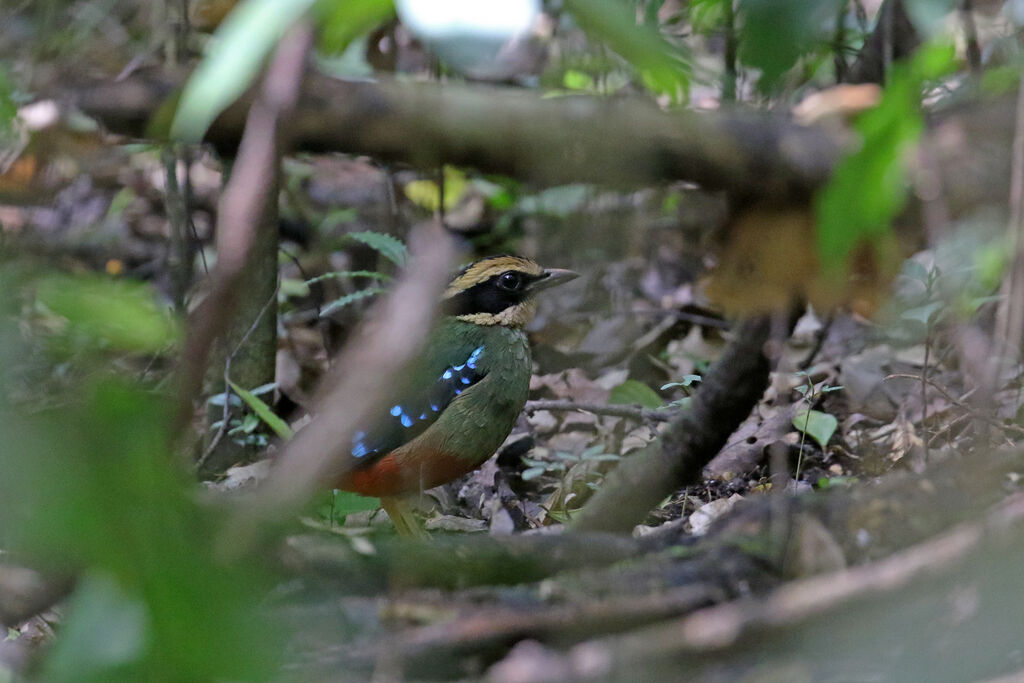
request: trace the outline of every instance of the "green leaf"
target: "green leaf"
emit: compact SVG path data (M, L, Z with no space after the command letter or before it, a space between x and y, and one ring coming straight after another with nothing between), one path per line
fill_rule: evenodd
M232 381L229 381L230 386L264 423L268 425L279 437L285 440L291 439L294 433L288 424L281 418L275 414L269 406L253 393L240 387Z
M440 205L440 189L436 181L429 179L413 180L405 185L404 192L409 200L428 211L437 211ZM454 209L459 203L470 185L464 172L451 166L444 166L444 207L446 211Z
M891 237L891 221L905 204L907 187L906 170L907 152L916 142L923 128L923 122L919 107L921 90L925 82L939 77L953 67L955 55L950 45L934 44L922 48L909 64L897 65L877 107L861 115L854 126L861 139L861 147L840 162L827 186L816 197L818 252L825 272L834 276L845 276L851 251L865 243L880 251Z
M943 302L936 301L904 311L900 317L904 319L916 321L923 325L927 325L932 316L944 306Z
M929 270L916 260L908 259L902 265L900 274L908 278L922 283L926 285L931 281Z
M593 77L586 73L575 69L568 69L563 75L563 83L564 87L570 90L587 91L591 90L594 86L594 81Z
M799 411L793 419L792 423L795 428L814 439L824 451L829 441L838 427L838 421L834 416L820 411L803 409Z
M823 490L836 487L847 487L858 482L858 477L854 476L835 476L831 477L820 477L815 484L817 488Z
M109 573L97 573L87 574L79 584L71 601L68 618L62 630L62 636L50 656L46 660L46 681L99 680L102 675L139 659L150 640L150 620L144 603L138 595L127 593ZM103 629L94 628L99 623L104 625Z
M352 492L334 489L333 493L331 509L333 519L339 522L344 521L344 518L350 514L361 512L377 510L381 507L379 498L362 496Z
M663 401L660 396L648 386L636 380L630 379L611 389L608 404L619 404L638 405L652 409L662 407Z
M353 292L329 303L321 311L320 316L323 317L331 314L356 301L385 292L386 290L379 288L369 288Z
M310 292L308 284L304 281L293 278L281 278L279 288L279 293L282 300L292 297L304 297L308 296Z
M353 40L389 20L396 14L392 0L320 0L316 3L315 10L320 28L318 46L323 53L330 54L338 54L343 52Z
M680 381L676 382L672 382L662 385L660 389L663 391L670 388L681 387L690 387L693 383L702 381L701 375L695 374L687 374L682 377Z
M305 281L306 285L317 283L328 279L351 278L361 277L385 281L389 281L393 278L386 274L374 271L357 270L359 271L339 271L329 272Z
M200 141L215 118L242 94L255 79L267 57L290 27L311 8L316 0L242 0L218 28L210 43L210 48L184 87L173 121L170 134L172 139L193 143Z
M668 95L674 102L681 103L688 98L691 69L686 54L681 47L674 46L665 40L655 26L637 25L635 10L633 4L615 0L565 0L564 5L588 35L603 42L629 62L639 73L646 87L656 93Z
M534 466L523 471L520 476L523 481L528 481L536 478L544 474L546 470L546 468L542 466Z
M73 330L82 333L96 342L123 350L154 353L166 351L178 340L180 333L178 324L167 310L157 305L152 289L146 284L124 280L117 281L95 276L76 277L57 275L42 278L38 283L37 297L50 311L66 319Z
M348 233L346 239L357 241L373 249L395 264L400 267L405 265L408 255L406 246L398 239L388 234L369 231Z
M739 56L741 63L761 70L761 77L758 83L763 92L775 85L783 74L793 67L800 58L807 53L821 40L825 33L833 31L833 21L842 0L741 0L737 8L742 24L739 40Z
M279 625L271 634L259 602L274 585L257 561L225 562L216 530L223 527L222 515L199 504L174 462L168 402L153 392L129 387L124 381L108 381L96 387L81 386L58 410L25 410L7 403L0 412L0 429L9 447L0 449L0 531L5 549L26 553L49 566L77 567L81 578L61 626L61 636L37 673L37 679L52 682L181 680L184 671L191 681L268 681L279 668L276 651L290 638Z

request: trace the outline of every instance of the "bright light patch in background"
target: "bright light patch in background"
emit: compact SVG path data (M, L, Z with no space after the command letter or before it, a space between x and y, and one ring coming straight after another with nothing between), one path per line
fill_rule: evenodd
M504 41L523 34L529 31L539 11L539 2L535 0L397 0L396 8L403 22L413 31L422 37L440 39L455 36L467 36L498 38Z
M404 25L449 66L471 77L490 79L502 79L514 75L522 65L522 57L532 28L540 12L540 0L396 0L396 9Z

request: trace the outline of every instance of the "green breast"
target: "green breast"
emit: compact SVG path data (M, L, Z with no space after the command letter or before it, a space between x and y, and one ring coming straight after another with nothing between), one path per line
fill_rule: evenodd
M454 351L455 356L464 358L466 353L480 346L485 347L478 366L486 376L464 392L443 411L436 423L417 439L423 446L480 464L493 454L509 434L527 399L532 366L527 338L521 330L497 326L481 326L450 318L438 329L430 346L437 352Z

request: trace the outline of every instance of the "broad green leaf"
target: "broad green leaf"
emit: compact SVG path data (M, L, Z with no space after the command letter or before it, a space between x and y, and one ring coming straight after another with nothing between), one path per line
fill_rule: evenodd
M725 2L733 2L733 0L690 0L688 10L688 21L696 33L704 34L721 29L725 16Z
M172 455L167 400L120 382L107 382L95 388L83 387L57 410L28 411L6 404L0 412L0 429L9 447L0 449L0 528L5 548L37 559L44 566L72 568L84 578L61 624L61 638L36 678L50 682L146 681L151 680L244 681L269 680L276 669L276 653L288 638L279 624L271 635L261 603L272 585L255 561L225 562L222 550L215 560L215 531L223 520L195 500L194 485L187 484Z
M652 409L662 407L663 399L650 387L636 380L629 379L612 389L608 400L609 404L621 404L638 405Z
M406 247L401 241L391 235L371 231L348 233L345 238L359 242L377 251L386 258L400 267L404 266L408 256Z
M841 161L829 182L816 198L817 232L818 251L825 273L834 276L845 276L851 251L866 243L878 251L891 239L891 221L905 204L907 188L906 167L907 155L924 128L919 106L922 87L926 81L936 79L952 68L954 55L952 45L932 44L921 49L908 64L895 66L889 83L877 107L861 115L854 126L861 139L861 147Z
M834 18L842 0L740 0L737 13L743 21L739 39L739 56L741 63L761 70L761 77L757 84L763 90L769 89L776 84L781 76L796 64L801 57L811 50L819 39L833 30Z
M616 0L565 0L563 4L589 36L603 42L629 62L639 73L646 87L656 93L668 95L674 102L681 103L688 98L691 68L684 50L667 42L655 27L646 25L637 25L635 10L633 4Z
M286 421L276 415L268 405L253 393L240 387L234 382L230 380L230 386L266 425L267 424L276 435L285 440L291 439L294 433Z
M242 0L218 28L210 43L210 48L185 85L172 123L170 138L193 144L200 141L215 118L242 94L255 79L265 60L289 28L312 7L316 0Z
M795 428L812 438L825 450L829 441L838 427L838 421L834 416L820 411L803 409L799 411L791 422Z
M386 290L379 288L366 288L368 289L359 290L339 298L326 305L320 312L321 317L327 316L356 301L385 292Z
M327 54L337 54L343 52L354 39L370 31L392 18L395 14L394 4L392 0L317 0L315 10L320 28L318 47Z
M52 654L45 660L46 680L59 681L92 680L121 666L130 664L141 657L151 638L149 618L145 604L138 595L127 594L110 574L94 572L85 576L79 583L69 605L69 614L60 639L56 642ZM100 622L105 626L101 629L95 628Z
M179 337L179 326L167 310L158 306L151 288L143 283L90 276L76 277L56 275L42 278L38 283L37 297L50 311L66 319L73 330L83 334L97 342L124 350L154 353L168 350Z

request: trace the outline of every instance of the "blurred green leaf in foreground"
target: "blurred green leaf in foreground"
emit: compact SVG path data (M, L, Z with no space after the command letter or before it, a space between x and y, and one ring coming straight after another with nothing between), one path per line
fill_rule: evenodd
M40 678L47 681L263 680L269 677L276 659L272 640L263 631L258 605L268 582L250 566L227 566L215 558L213 513L195 503L187 477L171 454L167 401L127 379L98 367L59 407L40 410L10 400L7 383L0 385L0 528L0 547L45 570L79 577L51 654L43 662ZM128 346L149 347L150 335L166 323L154 316L149 297L131 295L118 300L112 309L89 305L63 311L62 305L95 292L96 281L61 277L60 291L39 290L47 305L62 310L71 325L93 330L110 329L110 313L152 323L145 339L132 339ZM0 304L0 360L16 365L25 350L25 335L18 333L18 309L33 278L15 277L0 264L0 283L7 295Z

